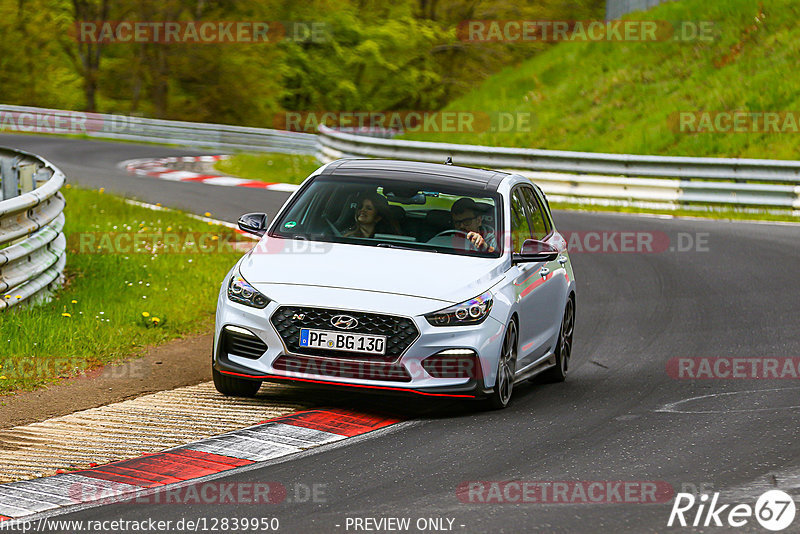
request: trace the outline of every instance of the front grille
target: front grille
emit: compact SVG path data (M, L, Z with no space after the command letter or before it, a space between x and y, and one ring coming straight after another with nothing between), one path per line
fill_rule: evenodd
M281 306L272 315L271 322L290 352L313 356L319 356L338 359L380 362L395 362L417 338L419 333L413 321L409 318L380 314L318 308L291 306ZM345 314L358 319L358 326L345 332L352 333L383 335L387 336L386 350L384 356L315 348L299 347L300 328L311 328L332 331L340 331L330 323L333 316Z
M400 382L411 382L411 377L405 367L399 364L389 364L345 361L297 356L282 355L273 364L274 369L307 375L326 376L372 380Z
M231 355L252 359L259 359L268 349L267 345L261 339L254 335L246 335L241 333L223 329L221 346L225 352Z

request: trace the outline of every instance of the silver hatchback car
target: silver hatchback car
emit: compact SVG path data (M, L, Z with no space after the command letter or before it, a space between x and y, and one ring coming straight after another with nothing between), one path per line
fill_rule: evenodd
M258 244L233 267L223 281L218 299L213 356L213 375L216 388L225 395L250 396L257 394L262 381L282 381L427 396L482 399L491 408L504 408L509 403L515 383L537 376L556 383L566 378L571 356L575 311L575 282L565 239L556 230L546 198L538 187L520 175L440 164L386 160L345 159L326 164L307 178L270 223L264 213L250 213L240 217L239 228L262 237Z

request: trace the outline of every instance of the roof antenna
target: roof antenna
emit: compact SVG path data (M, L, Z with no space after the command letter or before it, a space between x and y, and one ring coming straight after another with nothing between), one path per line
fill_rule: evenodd
M444 164L447 165L453 165L453 161L451 156L448 156Z

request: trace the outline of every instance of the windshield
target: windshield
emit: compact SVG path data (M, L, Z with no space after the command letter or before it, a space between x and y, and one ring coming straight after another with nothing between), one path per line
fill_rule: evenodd
M379 179L319 177L303 190L277 222L271 236L319 241L351 243L361 245L412 249L443 253L489 257L500 257L501 251L499 220L501 211L499 196L482 190L448 188L428 185L421 178L419 182L384 182Z

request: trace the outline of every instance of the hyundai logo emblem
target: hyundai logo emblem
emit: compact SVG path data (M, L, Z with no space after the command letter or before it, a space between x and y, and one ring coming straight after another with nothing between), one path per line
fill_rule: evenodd
M351 316L342 314L332 317L330 321L333 326L340 329L352 329L358 326L358 320Z

